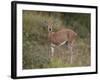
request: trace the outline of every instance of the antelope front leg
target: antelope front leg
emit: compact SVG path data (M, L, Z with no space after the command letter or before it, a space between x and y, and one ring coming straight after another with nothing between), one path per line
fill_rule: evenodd
M54 47L51 47L51 55L53 58L54 52Z

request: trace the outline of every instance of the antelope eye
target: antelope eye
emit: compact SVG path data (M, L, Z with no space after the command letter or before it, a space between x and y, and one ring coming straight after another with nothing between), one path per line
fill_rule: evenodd
M49 31L51 31L51 28L49 28Z

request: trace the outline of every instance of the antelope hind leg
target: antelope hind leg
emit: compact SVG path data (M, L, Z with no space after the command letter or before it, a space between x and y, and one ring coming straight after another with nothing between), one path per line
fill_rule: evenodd
M70 51L70 55L71 53L70 58L70 64L74 63L73 62L73 48L71 44L69 44L68 47Z

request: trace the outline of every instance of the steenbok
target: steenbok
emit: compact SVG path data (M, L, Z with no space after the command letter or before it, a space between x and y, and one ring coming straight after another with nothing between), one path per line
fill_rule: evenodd
M50 43L51 49L51 56L55 55L54 54L54 48L58 46L60 46L66 44L68 45L68 50L69 48L71 56L70 59L70 63L74 62L73 61L73 47L75 39L76 39L77 33L70 29L64 28L61 29L55 32L52 31L53 24L50 22L47 23L48 29L48 39Z

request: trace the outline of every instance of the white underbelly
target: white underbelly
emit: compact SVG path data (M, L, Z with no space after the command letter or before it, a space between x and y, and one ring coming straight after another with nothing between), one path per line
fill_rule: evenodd
M62 46L63 45L67 42L65 41L61 43L57 46Z
M58 45L56 45L52 43L51 44L52 47L59 46L61 46L65 44L67 42L65 41L63 42Z

